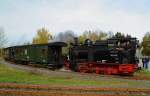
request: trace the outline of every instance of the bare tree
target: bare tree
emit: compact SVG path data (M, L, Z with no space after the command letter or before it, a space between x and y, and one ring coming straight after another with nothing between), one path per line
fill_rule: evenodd
M73 31L69 30L68 30L64 32L61 32L56 36L55 41L62 41L68 43L74 42L74 37L76 37L76 35Z
M107 35L108 33L108 38L112 38L114 35L115 34L111 31L108 31Z
M4 30L1 26L0 29L0 49L4 47L4 46L7 42L6 37L4 31Z
M61 32L56 36L55 41L60 41L65 42L69 45L67 47L63 48L62 52L63 52L64 55L67 55L69 50L70 43L74 43L74 37L76 37L76 35L73 31L69 30L66 31L62 32Z
M1 26L0 28L0 58L2 55L2 50L4 46L7 42L6 36L5 35L4 30Z

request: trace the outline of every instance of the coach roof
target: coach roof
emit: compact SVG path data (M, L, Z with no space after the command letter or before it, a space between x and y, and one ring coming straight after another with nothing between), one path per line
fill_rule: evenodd
M36 44L24 45L12 46L6 48L17 47L21 47L34 46L55 46L66 47L68 45L64 42L53 42L49 43L41 44Z

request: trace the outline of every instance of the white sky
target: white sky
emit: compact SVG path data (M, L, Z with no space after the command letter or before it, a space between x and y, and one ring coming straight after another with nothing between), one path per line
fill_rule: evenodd
M24 42L31 41L34 36L35 36L36 32L36 30L42 27L46 28L54 35L67 30L71 30L75 32L79 35L86 30L97 30L110 31L117 32L117 31L132 35L132 36L136 37L140 40L142 40L142 38L146 32L150 31L150 0L1 0L0 3L0 26L3 27L6 33L8 40L10 44L16 44Z

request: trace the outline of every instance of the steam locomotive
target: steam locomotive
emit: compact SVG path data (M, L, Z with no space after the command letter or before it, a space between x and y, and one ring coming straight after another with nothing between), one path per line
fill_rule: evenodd
M69 50L69 62L66 62L65 67L66 65L66 68L71 70L85 73L88 72L92 73L93 72L99 74L99 73L104 74L109 74L107 75L114 74L123 74L131 75L134 73L138 66L137 63L138 63L138 59L136 57L136 50L138 46L138 42L136 38L127 37L121 38L114 37L106 40L98 40L94 43L89 39L85 40L84 44L79 44L77 38L76 39L74 45L73 43Z

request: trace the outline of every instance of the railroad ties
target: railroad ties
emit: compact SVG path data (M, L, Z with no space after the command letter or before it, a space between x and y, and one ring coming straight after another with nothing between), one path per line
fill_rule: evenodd
M81 87L61 86L57 86L39 85L23 84L7 83L0 83L0 92L1 96L150 96L150 88L145 89L135 88L109 88L91 87Z

